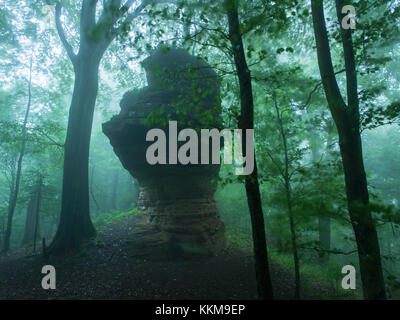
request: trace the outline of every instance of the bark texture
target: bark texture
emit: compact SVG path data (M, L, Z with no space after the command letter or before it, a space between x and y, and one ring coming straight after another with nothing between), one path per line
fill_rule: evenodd
M386 298L379 243L374 220L369 209L369 196L363 160L360 130L360 121L356 66L355 61L351 30L340 29L343 48L346 73L347 105L343 98L336 80L333 67L327 30L325 20L322 0L312 0L312 13L317 50L318 62L322 81L328 104L338 132L340 149L344 171L348 209L356 240L359 258L361 277L363 285L364 299L382 299ZM336 0L336 6L339 25L343 17L341 10L344 4L342 0Z
M254 169L252 173L245 178L245 187L251 219L254 248L255 268L259 294L262 299L273 299L273 293L268 258L265 230L265 226L260 194L258 177L256 160L254 158ZM245 130L254 128L254 109L252 85L250 71L247 64L240 27L239 17L237 3L235 0L226 0L224 5L227 13L229 28L229 36L232 47L237 74L240 86L241 114L238 120L240 129ZM245 141L243 141L243 154L245 153L246 147Z

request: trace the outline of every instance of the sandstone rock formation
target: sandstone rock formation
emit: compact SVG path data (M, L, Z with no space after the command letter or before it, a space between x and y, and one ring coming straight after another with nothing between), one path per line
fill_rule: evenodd
M204 62L190 55L185 50L174 48L160 48L149 58L143 62L148 81L148 87L126 93L121 102L121 113L103 125L103 131L109 138L115 152L124 166L139 183L140 191L138 206L146 219L142 227L143 241L135 246L138 253L142 252L145 256L162 252L169 257L186 257L213 254L224 246L224 225L220 219L214 197L220 165L183 165L179 164L151 165L146 161L146 150L154 142L146 142L146 133L152 128L162 128L168 135L168 121L178 121L178 130L185 128L218 128L221 122L219 114L220 102L218 80L214 71Z

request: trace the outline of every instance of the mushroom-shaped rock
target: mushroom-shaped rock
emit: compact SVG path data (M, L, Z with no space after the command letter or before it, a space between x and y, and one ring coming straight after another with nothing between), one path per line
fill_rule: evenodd
M140 190L138 208L147 219L140 232L142 236L136 247L139 255L144 249L149 255L162 252L167 257L179 256L183 257L211 255L222 248L225 242L224 227L219 215L214 195L216 189L220 165L214 164L200 164L201 143L198 143L198 164L169 163L169 145L166 146L166 164L149 164L146 158L147 149L155 142L145 141L148 131L156 127L165 131L167 144L170 137L169 131L170 121L176 121L178 133L183 128L191 128L199 133L201 129L220 128L220 95L217 75L208 64L190 55L184 49L170 48L159 48L143 63L148 81L148 87L127 92L120 103L121 111L119 115L115 116L108 122L103 124L103 131L109 138L115 152L124 166L139 183ZM178 142L174 136L178 148L186 142Z

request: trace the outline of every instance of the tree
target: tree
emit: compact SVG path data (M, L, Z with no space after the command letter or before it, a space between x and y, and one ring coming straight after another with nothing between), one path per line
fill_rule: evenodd
M12 184L12 188L10 191L10 199L8 209L7 225L5 234L4 238L4 242L2 252L7 252L10 248L10 243L12 228L12 223L15 210L18 198L22 169L22 164L25 153L26 144L27 140L27 127L29 115L31 109L32 93L31 91L32 87L32 77L33 57L33 53L30 62L29 74L28 87L28 101L25 114L22 130L22 140L18 158L16 171L15 175L15 179ZM13 175L13 180L14 178L14 172Z
M254 169L252 173L245 178L245 186L249 209L251 218L252 232L254 246L255 268L258 287L258 292L261 298L266 299L273 299L273 292L271 279L270 275L265 230L264 218L261 201L256 161L254 158ZM240 86L241 113L238 120L240 129L244 131L247 129L254 129L254 107L252 85L250 71L247 64L243 42L240 27L238 8L236 0L226 0L224 4L227 13L229 26L229 38L230 40ZM246 151L246 142L244 141L242 145L242 151L244 155Z
M22 241L22 245L34 243L34 252L36 248L36 243L40 238L40 209L42 194L43 177L40 175L33 189L27 209L26 221L25 226L24 236Z
M291 178L291 174L289 169L290 165L289 153L288 148L288 143L284 124L283 119L283 113L280 109L277 102L276 96L274 94L274 105L276 113L276 117L279 127L280 136L281 136L284 153L284 169L282 172L282 178L283 178L286 197L287 211L288 209L291 237L292 251L294 260L295 272L295 299L300 299L300 275L299 258L298 254L296 232L294 219Z
M132 12L128 12L135 2L134 0L127 0L122 6L122 0L113 0L103 1L103 10L96 22L96 16L98 0L83 0L81 9L79 33L79 49L76 54L67 39L61 22L62 6L60 1L55 1L56 21L57 30L61 41L73 65L75 76L74 86L69 114L67 133L65 144L62 200L59 226L55 237L48 251L54 253L77 248L83 240L93 237L96 233L90 218L89 207L89 197L88 166L90 141L95 104L98 91L99 74L99 67L102 57L113 40L127 30L128 25L136 18L144 13L145 7L154 4L173 1L155 0L143 0Z
M318 234L319 242L322 252L328 252L331 248L331 217L325 213L329 210L326 210L327 203L330 199L323 199L326 193L326 187L328 183L324 184L321 184L319 188L320 205L318 209ZM321 139L317 130L310 130L310 134L309 141L311 150L313 166L316 167L321 167L321 153L323 152L322 147L323 147ZM326 144L325 151L326 153L325 160L329 160L330 149L332 145L332 141L334 132L334 125L330 118L325 123ZM320 254L320 262L325 265L329 260L329 255L325 254ZM330 182L334 181L334 177L330 177Z
M319 69L329 108L337 128L344 172L349 213L357 244L364 297L368 299L386 299L379 244L375 224L369 208L369 196L366 176L364 168L360 130L360 114L356 64L351 29L346 30L341 28L340 32L344 55L347 91L347 105L344 100L335 77L324 13L323 0L312 0L311 5ZM344 4L344 0L336 0L337 17L340 24L344 16L341 11Z

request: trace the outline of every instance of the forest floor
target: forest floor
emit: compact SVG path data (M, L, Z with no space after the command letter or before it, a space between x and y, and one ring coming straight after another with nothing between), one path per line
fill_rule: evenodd
M150 261L129 254L129 247L136 236L134 231L136 216L129 215L103 226L95 241L90 242L78 254L55 257L45 262L37 255L33 255L31 247L12 250L9 254L0 256L0 299L256 299L256 286L253 259L250 250L241 250L228 246L223 252L211 258L174 261ZM276 299L292 299L294 294L294 277L289 271L272 262L271 270L275 295ZM333 297L332 289L316 281L309 285L303 285L302 298L309 299ZM56 269L56 290L44 290L41 286L42 277L41 270L44 264L52 264Z

